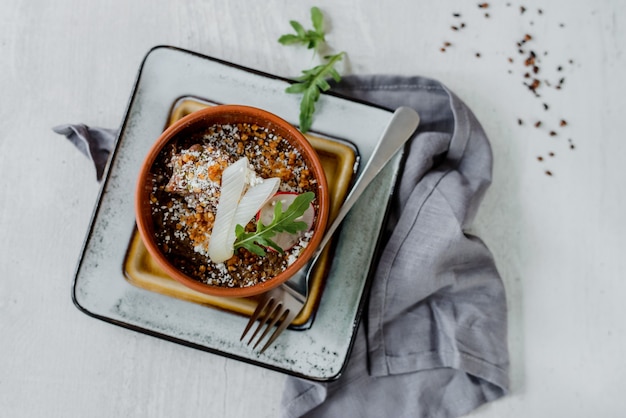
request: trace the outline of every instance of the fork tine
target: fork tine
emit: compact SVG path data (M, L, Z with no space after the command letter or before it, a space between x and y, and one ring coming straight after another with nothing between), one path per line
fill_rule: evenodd
M292 321L295 316L295 314L287 310L283 316L286 316L278 326L272 335L260 351L261 354L266 350L287 327Z
M279 302L271 304L273 305L268 308L266 313L259 320L259 325L252 335L248 341L248 345L250 345L263 326L267 324L263 333L264 334L259 337L259 341L263 339L269 328L273 325L269 323L273 317L280 313L279 309L280 309L281 304ZM252 347L253 348L257 347L258 342Z
M246 326L240 338L240 341L243 340L246 335L259 317L269 305L270 309L275 299L271 297L267 297L258 304L255 310ZM257 331L258 333L258 326Z
M250 334L254 323L259 323L245 345L251 346L254 342L252 349L256 349L267 338L268 340L259 353L263 353L291 323L301 309L304 303L304 298L301 294L294 295L289 287L279 287L269 291L259 303L248 322L240 339L240 342Z
M271 321L266 327L263 333L252 348L256 348L259 344L267 335L274 326L279 320L284 322L284 316L290 312L283 309L283 304L279 302L272 313L274 317ZM265 322L269 322L272 316L268 316Z
M263 326L269 319L276 308L277 302L275 298L272 297L267 300L261 313L257 319L258 323L247 343L248 346L263 327Z

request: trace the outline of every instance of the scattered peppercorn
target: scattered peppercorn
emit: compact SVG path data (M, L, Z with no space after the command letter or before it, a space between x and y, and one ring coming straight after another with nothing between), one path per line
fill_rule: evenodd
M538 79L534 79L532 85L530 86L534 89L538 88L540 84L540 81Z
M523 32L516 42L517 49L522 58L516 61L527 68L521 72L512 65L505 69L508 73L523 77L522 83L536 98L547 97L539 101L545 112L551 111L548 92L544 96L543 92L553 88L559 90L565 87L565 78L554 77L554 74L562 73L565 69L565 65L557 65L547 70L542 61L550 52L540 47L534 34ZM520 127L526 124L533 125L551 137L556 137L563 134L557 129L549 129L550 123L544 123L539 120L531 121L533 116L528 115L517 118L517 123ZM505 3L507 7L518 6L521 15L533 11L524 5L516 5L509 1ZM528 18L524 19L526 25L533 26L536 15L529 13ZM460 31L466 27L466 23L458 21L456 25L451 26L452 30ZM551 151L537 157L538 161L544 161L545 156L554 157L555 152ZM476 3L479 9L490 9L490 2ZM557 119L558 125L561 129L568 125L565 119ZM448 42L444 42L441 48L441 52L445 52L452 44ZM491 18L490 10L484 10L480 13L486 18ZM510 65L516 63L512 55L506 58ZM569 138L567 147L573 150L575 146ZM536 8L537 15L544 15L544 9ZM482 58L482 52L474 51L475 58ZM461 18L461 13L455 12L451 14L455 18ZM574 58L562 62L574 65ZM557 21L558 26L562 28L566 25ZM546 169L545 173L549 176L554 174ZM475 18L480 16L475 14L471 15ZM548 73L552 72L552 76Z
M539 87L541 83L540 80L534 78L531 84L525 84L529 89L530 90L534 93L536 97L540 97L540 96L536 91Z

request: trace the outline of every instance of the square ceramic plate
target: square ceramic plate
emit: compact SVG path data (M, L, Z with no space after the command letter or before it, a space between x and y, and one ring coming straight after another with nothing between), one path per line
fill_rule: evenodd
M127 280L134 285L170 296L245 315L251 317L263 295L244 298L230 298L207 295L186 287L170 277L151 256L136 229L127 251L123 267ZM351 186L355 172L358 168L358 157L356 148L352 145L336 138L324 138L310 133L305 134L319 158L325 173L329 188L330 205L329 222L334 220ZM307 329L312 325L314 314L321 298L327 273L332 260L332 245L328 245L321 254L314 270L309 278L309 292L305 305L290 325L294 329ZM178 99L173 106L169 120L170 124L200 109L217 104L190 97Z
M243 316L133 286L124 278L123 265L128 243L134 230L134 190L139 168L149 148L167 124L172 105L182 96L197 96L216 103L235 103L263 108L295 124L298 120L299 97L283 93L289 81L173 47L159 46L148 52L140 68L116 145L107 168L106 175L77 268L73 290L74 303L85 313L111 323L171 341L308 379L322 381L336 379L345 367L359 320L390 196L393 191L400 165L401 154L396 155L371 184L346 218L336 241L334 256L313 326L306 330L286 330L263 355L238 340L248 320ZM392 115L391 111L326 93L320 100L312 130L321 135L344 139L357 147L361 160L361 167L365 166L378 139Z

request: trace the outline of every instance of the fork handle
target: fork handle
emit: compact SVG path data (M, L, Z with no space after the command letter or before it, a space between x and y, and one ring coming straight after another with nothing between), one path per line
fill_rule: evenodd
M406 107L399 107L395 111L378 141L369 159L350 192L346 198L333 222L327 229L325 234L309 263L284 284L293 290L303 295L308 295L308 281L310 274L318 260L320 255L347 214L371 182L393 156L411 137L417 128L420 119L418 115L413 109Z
M314 257L318 256L331 239L334 233L350 210L371 182L393 156L411 137L417 128L420 119L416 111L407 107L399 107L395 111L378 141L369 159L350 192L346 198L332 224L328 227L324 236L316 252Z

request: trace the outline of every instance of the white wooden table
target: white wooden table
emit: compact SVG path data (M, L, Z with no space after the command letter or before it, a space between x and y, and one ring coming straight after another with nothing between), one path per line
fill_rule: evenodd
M491 247L508 290L512 394L472 413L476 417L614 417L626 414L626 331L624 295L626 291L626 199L625 128L626 4L618 0L586 1L525 1L523 14L519 2L491 2L487 9L463 0L424 2L404 0L375 1L285 1L124 1L34 0L27 2L3 2L0 11L0 329L0 416L15 417L155 416L277 417L284 375L126 330L88 317L73 306L70 296L73 274L99 188L91 163L50 128L56 124L83 122L94 126L118 127L142 58L153 45L170 44L280 76L292 77L313 63L310 52L281 46L275 40L290 29L287 21L295 19L308 23L309 8L317 4L327 16L330 49L349 53L344 73L422 75L439 79L457 93L474 111L492 140L495 160L494 178L473 230ZM516 44L529 34L525 49L536 51L538 74L525 64ZM524 84L536 77L542 82L537 97Z

